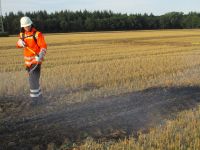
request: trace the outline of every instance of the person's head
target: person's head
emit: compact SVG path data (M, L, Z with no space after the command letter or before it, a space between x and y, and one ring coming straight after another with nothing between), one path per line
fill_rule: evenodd
M26 16L25 16L20 19L20 23L21 29L25 30L26 31L30 31L32 26L32 22L30 18Z

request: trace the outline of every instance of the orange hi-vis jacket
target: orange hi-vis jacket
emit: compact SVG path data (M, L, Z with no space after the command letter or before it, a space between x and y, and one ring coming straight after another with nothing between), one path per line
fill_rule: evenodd
M23 34L22 31L19 36L19 38L23 40L25 42L26 46L24 49L24 54L25 66L29 67L33 64L40 64L43 62L37 62L35 59L36 53L38 56L41 51L43 51L45 55L46 54L47 46L46 41L45 43L44 37L41 32L38 31L34 28L32 28L31 31L27 32L26 30ZM22 47L17 43L17 47L20 48Z

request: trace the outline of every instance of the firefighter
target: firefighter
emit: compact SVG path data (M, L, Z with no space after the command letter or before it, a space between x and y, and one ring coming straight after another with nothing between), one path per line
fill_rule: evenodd
M27 71L29 75L30 94L31 100L31 105L36 105L41 104L42 100L42 95L41 88L39 82L41 69L41 65L47 50L47 45L44 38L43 34L39 31L37 31L32 22L30 18L26 16L25 16L20 19L21 32L20 30L19 38L17 42L17 47L20 48L24 48L24 56L25 66Z

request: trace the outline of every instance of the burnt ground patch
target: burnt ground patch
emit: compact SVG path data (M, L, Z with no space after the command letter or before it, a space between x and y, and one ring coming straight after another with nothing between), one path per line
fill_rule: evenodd
M91 137L95 139L116 139L135 134L140 130L145 131L154 126L163 123L165 119L172 117L183 110L194 108L200 101L200 87L194 86L187 87L156 87L137 92L128 93L116 96L112 96L105 98L100 98L86 102L71 105L60 111L46 114L39 114L32 117L8 119L4 114L0 122L0 149L18 149L16 148L25 149L30 149L36 145L40 145L44 148L50 143L54 143L58 145L61 145L63 141L67 139L73 142L80 142L87 137ZM9 107L24 107L24 105L13 105L11 101ZM6 100L0 100L0 104L2 107L6 105ZM11 112L14 108L9 110Z

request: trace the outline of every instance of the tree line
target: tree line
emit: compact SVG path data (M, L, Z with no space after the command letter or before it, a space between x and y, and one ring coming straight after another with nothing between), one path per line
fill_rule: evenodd
M130 14L114 13L111 11L95 11L91 12L86 10L82 11L77 11L73 12L73 11L66 10L52 13L47 13L46 11L28 12L25 13L21 12L16 13L10 12L3 17L4 26L5 30L10 34L15 34L19 33L20 29L20 23L19 21L21 17L26 16L30 17L37 29L43 32L48 33L74 32L95 31L105 31L128 30L133 30L156 29L185 29L200 28L200 13L195 12L191 12L185 15L183 12L170 12L163 15L157 16L150 14Z

